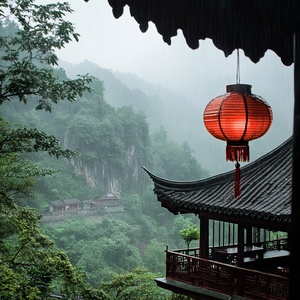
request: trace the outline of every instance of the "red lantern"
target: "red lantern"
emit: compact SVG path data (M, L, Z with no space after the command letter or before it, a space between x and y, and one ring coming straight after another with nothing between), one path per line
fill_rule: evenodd
M208 131L215 137L221 140L227 141L226 154L226 160L236 161L236 180L235 197L239 196L239 161L249 161L249 149L248 142L251 140L257 139L266 133L270 127L272 122L272 111L269 105L260 97L251 93L251 85L243 84L235 84L226 86L226 94L214 98L206 107L204 113L204 123Z

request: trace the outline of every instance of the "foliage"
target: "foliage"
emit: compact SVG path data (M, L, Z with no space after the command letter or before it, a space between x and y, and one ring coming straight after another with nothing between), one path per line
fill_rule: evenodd
M61 156L69 159L75 155L75 152L67 149L62 149L58 140L52 135L48 135L41 131L39 131L35 128L31 128L16 126L12 126L0 118L0 153L4 155L11 153L22 153L41 152L46 151L51 156L55 156L57 159Z
M20 199L25 196L30 197L35 176L54 174L55 170L40 167L29 160L22 159L25 154L36 152L45 152L57 158L62 156L70 159L75 153L71 151L62 149L55 137L33 128L12 126L0 118L0 170L1 174L0 211L0 299L48 299L54 287L59 288L65 299L74 299L80 297L84 299L104 299L106 295L99 291L94 290L86 284L84 273L73 267L65 253L57 249L53 241L41 233L39 225L40 218L32 208L19 206ZM57 58L53 50L62 47L71 40L71 36L77 40L79 35L74 32L72 24L63 20L64 13L71 12L68 4L64 3L45 5L37 5L31 0L18 0L13 2L1 1L1 20L0 53L1 57L0 74L1 91L0 96L0 104L17 99L25 104L30 100L37 100L36 109L44 109L51 112L51 104L66 99L72 102L85 91L90 90L87 84L91 82L92 78L87 76L82 76L75 80L60 80L49 66L57 64ZM3 22L6 13L12 20L7 19Z
M200 232L196 225L192 225L192 226L185 228L179 231L179 235L183 238L188 248L189 248L191 242L200 239Z
M18 100L26 104L29 99L37 101L36 109L44 109L51 112L52 107L51 103L57 103L62 100L66 99L70 101L75 101L78 96L82 96L84 91L91 89L88 84L92 81L92 77L85 75L73 80L60 80L49 66L55 66L58 62L58 58L54 51L63 47L73 39L78 40L80 35L75 32L73 24L63 19L66 13L71 13L72 11L68 3L63 3L59 2L54 4L40 5L35 4L33 0L18 0L1 3L7 5L6 9L3 9L2 20L5 16L4 13L7 14L6 23L2 21L0 25L2 33L0 36L0 52L1 56L0 77L1 88L0 97L0 105L5 101Z
M68 79L62 69L54 69L58 62L55 50L63 47L73 39L78 40L79 34L75 32L73 24L64 19L65 15L72 12L68 3L62 3L42 5L35 4L33 0L20 0L16 1L1 1L1 8L0 61L0 81L1 85L0 98L0 104L5 105L9 102L16 122L24 121L26 117L35 128L27 125L6 130L6 135L1 131L1 143L2 151L25 153L46 151L47 146L50 150L49 154L57 158L63 156L69 159L76 153L67 149L61 149L60 143L56 137L39 130L35 120L39 120L47 130L46 116L40 119L31 112L27 111L23 117L19 107L14 106L18 102L25 103L30 109L34 108L47 111L53 111L52 103L59 103L63 100L75 101L78 97L91 90L92 77L85 75L73 80ZM37 156L42 163L41 156ZM9 143L10 149L6 148Z
M193 224L197 219L185 216L174 216L168 213L163 219L160 214L155 216L156 206L161 209L153 194L151 205L144 210L143 208L150 199L145 197L144 194L130 194L125 196L123 204L128 208L123 214L104 214L91 217L70 217L64 221L44 223L43 226L45 233L55 240L58 247L65 250L73 265L77 266L86 272L88 282L95 287L100 283L110 280L119 273L124 273L129 272L137 266L146 268L151 272L158 273L165 273L165 254L166 244L173 248L179 248L182 241L178 233L180 227ZM149 186L146 190L151 190Z
M192 298L184 295L178 294L173 293L170 299L171 300L192 300L196 298Z
M87 93L81 98L70 106L66 103L58 103L57 108L52 110L51 118L43 112L39 112L38 118L28 109L22 109L22 122L49 131L63 141L65 146L74 150L78 154L71 162L77 174L83 173L82 166L95 173L95 181L101 184L93 186L99 194L107 192L107 188L102 186L112 177L116 177L123 190L135 189L133 190L143 189L144 185L141 185L140 175L141 171L140 166L148 162L149 141L148 126L145 116L141 113L137 113L130 107L125 107L118 109L113 108L105 102L103 94L104 89L103 84L99 79L93 82L93 94ZM5 106L4 112L6 117L15 121L14 113L20 108L13 106ZM61 190L56 186L51 186L48 181L42 185L48 185L50 190L57 189L62 196L66 194L63 184ZM63 162L60 167L65 173L70 174L70 166ZM100 181L97 176L101 176L102 172L108 178ZM80 194L75 184L71 185L75 188L69 189L70 193L73 190ZM54 195L50 195L49 200L55 200ZM71 178L64 185L70 184ZM85 194L92 194L92 189ZM43 158L43 163L49 163L49 160L45 161ZM78 197L76 195L70 196L70 198ZM132 169L128 173L128 168ZM61 183L65 181L63 177Z
M163 177L175 180L180 180L185 181L199 179L207 177L208 173L201 166L192 155L192 151L188 144L185 142L181 145L173 141L169 140L166 130L161 126L157 131L153 133L152 138L152 168Z
M136 246L138 243L136 239L137 228L132 226L121 220L113 217L106 217L102 222L97 221L89 222L87 220L71 219L61 223L60 226L49 224L45 227L46 232L54 239L59 247L66 250L71 261L75 265L83 269L87 274L89 283L96 287L101 282L109 280L116 275L133 269L143 264L139 250Z
M130 272L118 275L109 282L101 284L100 287L103 291L112 296L112 299L129 300L133 299L156 300L164 300L169 298L170 293L162 289L157 287L154 281L155 275L142 268L138 268Z
M0 169L1 175L0 180L1 186L0 184L1 205L7 205L14 208L13 204L17 201L14 199L24 196L32 196L31 190L34 182L34 177L41 176L51 175L57 172L55 169L43 168L29 160L20 159L20 153L27 153L45 150L50 155L61 156L69 158L72 154L72 152L68 150L62 150L58 145L58 141L52 136L48 136L42 132L38 132L34 129L26 128L21 128L13 126L0 118Z
M143 263L146 268L150 271L155 273L156 272L163 274L165 273L165 263L161 263L165 261L165 252L164 250L166 247L165 243L163 243L154 238L150 240L144 253L143 258Z
M31 195L31 189L34 182L34 176L49 175L56 171L49 169L44 169L28 161L21 160L19 153L30 151L36 144L26 138L22 149L22 141L23 135L14 135L14 139L9 138L9 132L17 132L12 126L0 119L1 142L0 157L0 236L0 299L7 299L47 299L54 286L59 287L62 294L68 299L72 299L83 293L93 294L93 290L86 285L84 274L73 267L65 253L56 249L54 242L41 232L39 226L40 217L36 214L34 210L27 207L21 207L18 203L22 197ZM46 135L44 140L40 140L44 150L50 154L54 151L60 151L55 143L48 143ZM99 290L94 299L101 299ZM65 152L58 153L64 156Z
M1 209L1 242L1 272L7 276L0 277L5 280L1 282L1 299L22 299L29 296L32 299L38 299L42 296L48 296L52 288L51 282L63 269L63 275L69 272L71 277L74 272L65 255L61 252L50 250L53 244L49 239L40 233L37 224L38 218L32 210L25 208L16 207L11 215L6 214L4 220L3 215L6 211ZM9 278L12 278L13 285L9 284ZM18 282L17 286L14 282Z

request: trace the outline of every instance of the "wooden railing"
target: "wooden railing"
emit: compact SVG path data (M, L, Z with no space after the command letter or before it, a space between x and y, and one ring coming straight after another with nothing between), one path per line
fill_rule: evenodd
M225 293L229 295L237 295L254 298L258 300L262 300L266 299L271 300L279 300L288 299L289 278L273 274L261 272L234 266L210 260L199 258L199 250L195 248L193 249L189 249L173 251L166 251L166 277L175 280ZM189 255L193 253L195 255Z
M275 240L253 243L254 246L258 246L263 247L265 251L276 250L287 250L288 248L288 240L285 238L281 238L279 239L275 239ZM187 249L180 249L172 250L175 252L185 254L190 256L199 257L200 255L200 249L198 248L191 248ZM229 244L231 245L217 246L214 247L210 246L209 249L209 258L211 258L215 248L216 249L225 248L237 246L237 244Z

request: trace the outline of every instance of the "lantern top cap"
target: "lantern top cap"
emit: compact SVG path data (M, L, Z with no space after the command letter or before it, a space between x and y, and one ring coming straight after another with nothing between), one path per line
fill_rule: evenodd
M235 92L240 93L244 93L251 94L251 88L252 86L248 84L234 84L230 85L227 85L226 88L226 92L229 93Z

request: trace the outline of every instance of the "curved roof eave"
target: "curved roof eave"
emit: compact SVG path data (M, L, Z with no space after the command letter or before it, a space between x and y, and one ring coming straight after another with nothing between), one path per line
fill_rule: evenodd
M205 179L185 182L170 180L162 178L150 172L147 168L143 167L153 181L155 186L154 190L160 202L173 213L192 213L200 215L204 214L212 216L220 216L228 218L243 218L254 219L265 222L289 224L291 215L291 175L292 153L292 137L278 147L260 158L242 168L241 169L241 197L235 198L233 194L234 178L234 171L228 172Z

